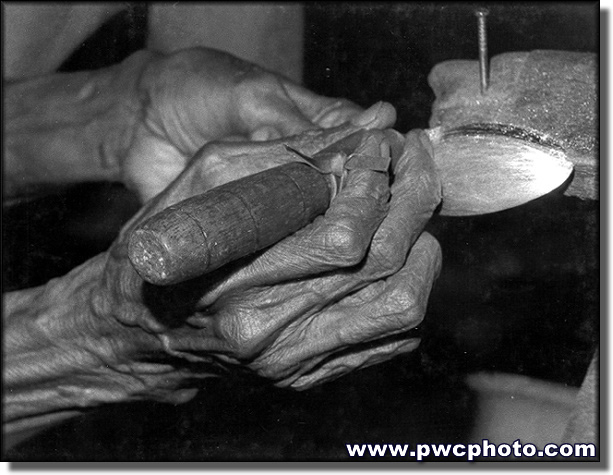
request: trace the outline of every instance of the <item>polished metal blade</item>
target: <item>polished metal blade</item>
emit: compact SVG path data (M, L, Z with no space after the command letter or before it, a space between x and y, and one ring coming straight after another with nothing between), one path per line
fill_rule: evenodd
M429 129L428 134L433 145L434 159L442 181L443 198L441 214L449 216L469 216L497 212L524 204L547 194L565 184L569 179L573 171L573 164L566 159L563 151L547 143L539 142L530 136L523 137L517 134L482 133L455 131L442 132L436 129Z

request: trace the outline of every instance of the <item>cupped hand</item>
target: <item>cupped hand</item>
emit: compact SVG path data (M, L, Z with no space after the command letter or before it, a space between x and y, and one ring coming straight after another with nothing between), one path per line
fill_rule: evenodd
M362 127L348 123L340 127L312 131L285 139L262 142L212 144L203 148L170 187L154 199L127 225L107 255L103 277L91 295L95 319L111 320L115 332L106 348L113 348L114 356L103 360L123 375L129 397L181 401L193 395L199 378L234 368L253 372L279 385L303 389L416 348L420 340L410 331L421 322L426 310L429 293L441 265L440 247L434 238L422 231L440 200L440 188L426 134L420 131L409 132L393 160L392 176L376 171L361 169L349 170L344 186L325 213L303 229L262 252L229 265L203 277L163 288L143 282L126 258L129 233L147 217L176 202L232 179L228 164L254 171L294 160L285 145L309 155ZM370 111L372 128L388 127L387 105L380 104Z
M206 144L215 140L263 141L300 133L306 130L338 126L363 112L361 108L347 100L320 96L285 78L223 52L205 48L192 48L165 55L150 52L137 86L137 94L140 107L131 143L123 160L123 181L145 201L161 192L183 169L195 153Z

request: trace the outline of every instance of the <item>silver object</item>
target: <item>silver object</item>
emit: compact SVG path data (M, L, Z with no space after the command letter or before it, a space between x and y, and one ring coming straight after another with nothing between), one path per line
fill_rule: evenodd
M487 90L489 81L487 35L486 18L489 13L489 9L481 8L474 11L478 22L478 41L479 57L480 77L481 93L485 94Z

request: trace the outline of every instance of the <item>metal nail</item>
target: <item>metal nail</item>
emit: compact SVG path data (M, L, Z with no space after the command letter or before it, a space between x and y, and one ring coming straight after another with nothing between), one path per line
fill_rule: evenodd
M480 76L481 92L483 95L487 91L489 79L488 60L487 33L486 18L489 13L489 10L485 8L480 8L474 11L478 21L478 38L479 58Z

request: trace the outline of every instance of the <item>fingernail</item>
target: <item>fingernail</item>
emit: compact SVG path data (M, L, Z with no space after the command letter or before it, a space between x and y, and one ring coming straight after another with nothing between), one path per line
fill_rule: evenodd
M375 104L362 113L352 119L351 118L351 123L356 126L365 126L376 120L384 102L380 101Z

